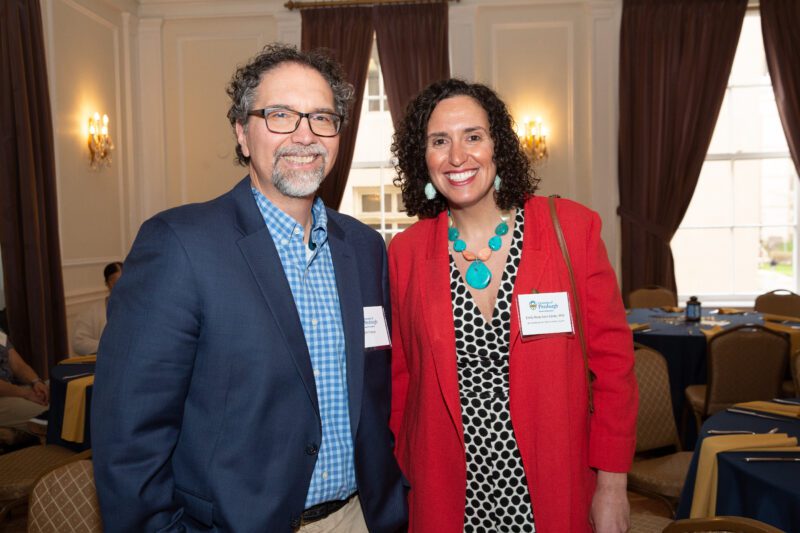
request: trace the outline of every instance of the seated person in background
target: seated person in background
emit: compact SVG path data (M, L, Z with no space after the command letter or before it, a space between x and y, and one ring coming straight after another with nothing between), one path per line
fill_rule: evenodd
M45 411L49 403L49 387L23 359L12 346L5 333L0 332L0 426L24 429L27 421Z
M73 328L72 347L75 352L80 355L96 354L99 341L106 324L106 313L108 297L96 302L77 317ZM107 264L103 271L105 283L109 290L109 296L114 285L121 276L123 264L119 261Z

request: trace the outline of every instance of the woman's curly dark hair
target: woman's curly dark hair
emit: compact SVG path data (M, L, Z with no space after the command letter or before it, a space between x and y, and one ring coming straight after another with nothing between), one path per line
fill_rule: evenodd
M453 78L431 84L414 98L406 108L405 114L394 135L391 149L396 158L397 176L393 183L401 188L403 200L409 216L418 216L422 218L433 218L448 207L446 199L439 193L433 200L427 200L423 189L430 179L426 161L427 127L431 114L439 102L448 98L464 95L475 99L487 113L494 147L493 161L502 180L500 190L495 193L495 202L500 209L507 210L523 206L526 199L535 192L539 180L536 176L529 160L523 152L514 127L514 122L505 104L492 89L484 85L471 83Z

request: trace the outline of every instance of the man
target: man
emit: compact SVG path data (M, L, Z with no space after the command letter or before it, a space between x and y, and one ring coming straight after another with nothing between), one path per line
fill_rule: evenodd
M23 430L27 429L27 421L45 411L49 403L49 387L21 357L10 342L6 334L0 329L0 427L10 427Z
M235 74L227 91L233 101L228 116L236 132L239 162L249 165L250 175L228 193L208 203L171 209L144 223L125 263L125 273L110 298L108 324L101 339L93 400L92 432L96 481L105 530L117 532L176 531L286 532L291 531L395 531L405 527L407 510L403 480L392 454L393 439L388 428L390 363L388 344L365 332L365 316L390 310L385 249L380 235L355 220L326 209L314 193L333 166L337 153L340 129L353 92L337 65L322 55L270 45Z

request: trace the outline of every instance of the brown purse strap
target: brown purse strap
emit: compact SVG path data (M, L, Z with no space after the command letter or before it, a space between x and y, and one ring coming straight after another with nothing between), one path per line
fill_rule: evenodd
M568 271L575 309L577 330L581 348L587 384L589 412L594 413L592 383L592 375L589 367L586 343L583 329L581 307L571 262L563 231L556 212L555 199L558 195L551 195L548 199L550 213L557 239Z

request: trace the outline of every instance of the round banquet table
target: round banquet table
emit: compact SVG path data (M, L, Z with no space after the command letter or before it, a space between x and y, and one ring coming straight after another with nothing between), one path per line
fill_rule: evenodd
M800 461L786 462L745 462L744 457L790 457L800 459L800 452L781 452L777 451L751 452L725 452L718 454L718 482L716 512L718 516L742 516L757 519L789 532L800 532ZM777 426L779 432L800 438L800 420L781 417L777 420L756 417L722 411L709 418L702 427L685 485L682 492L677 512L677 519L689 517L692 501L700 447L709 430L744 430L765 433Z

